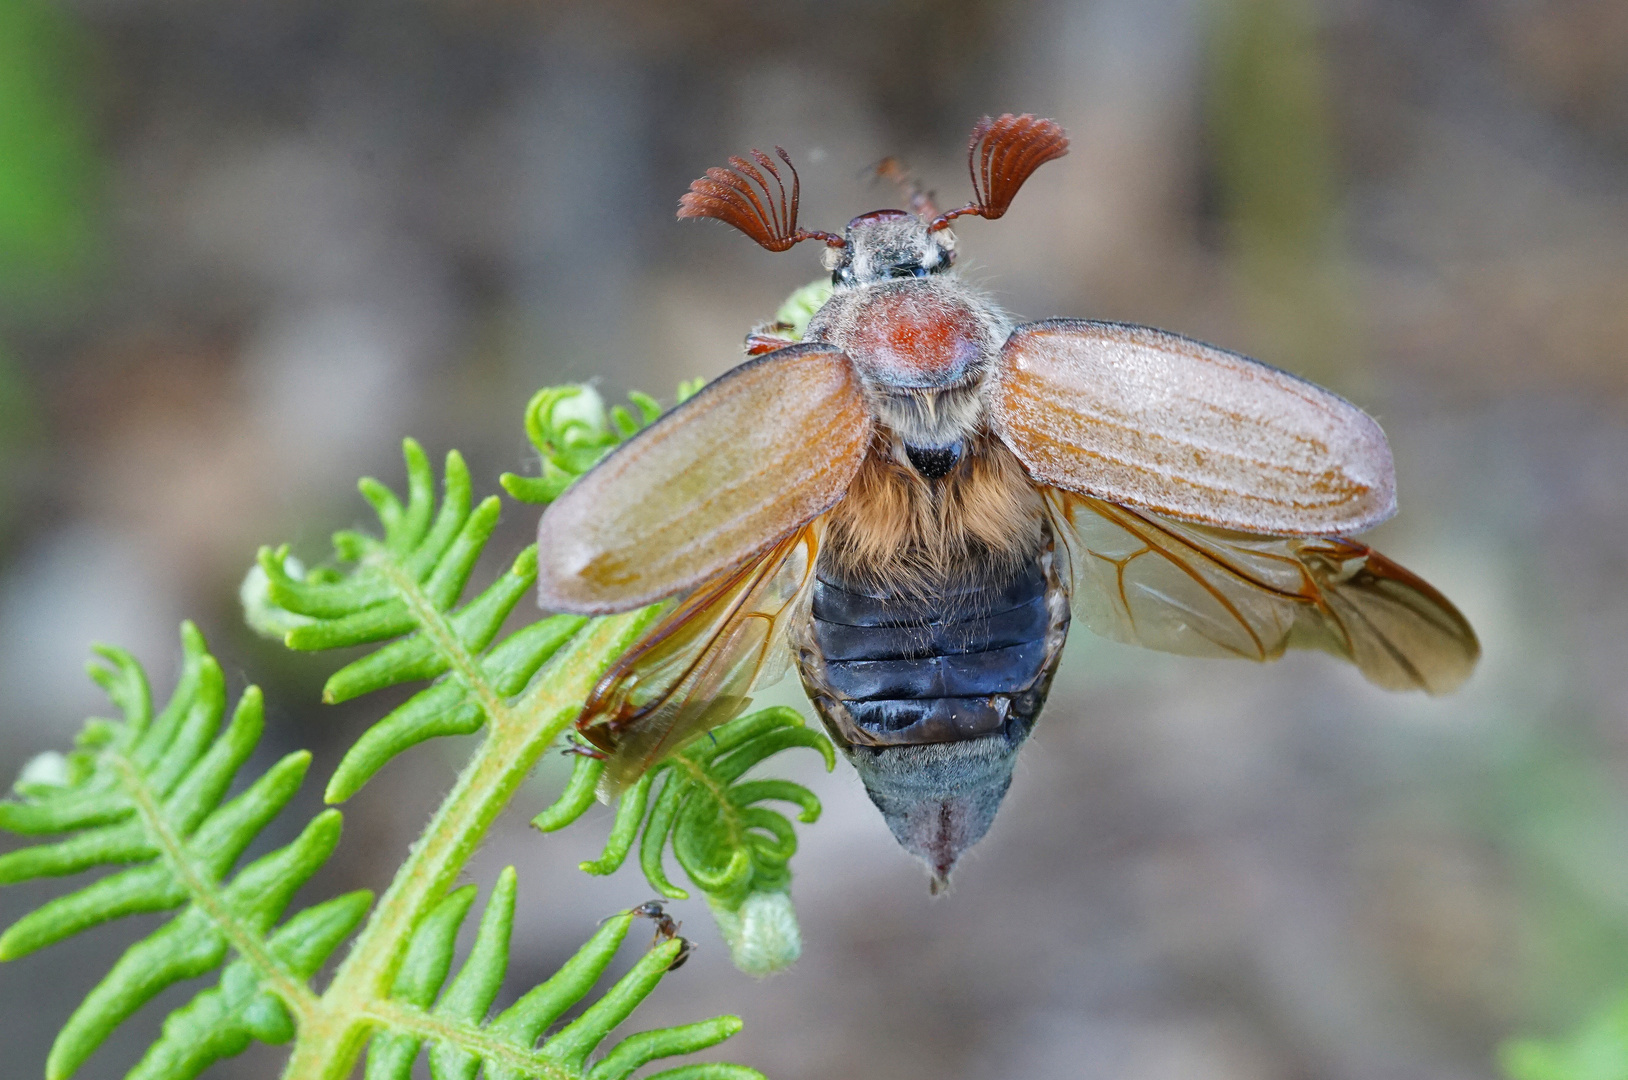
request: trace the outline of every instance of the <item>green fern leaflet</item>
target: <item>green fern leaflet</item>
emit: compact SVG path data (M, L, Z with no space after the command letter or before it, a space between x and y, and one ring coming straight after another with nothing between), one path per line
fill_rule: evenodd
M0 885L105 868L109 872L23 916L0 936L0 960L18 957L125 914L168 912L167 922L121 955L60 1031L46 1067L50 1080L72 1076L123 1021L175 982L218 974L174 1012L130 1076L145 1080L187 1080L255 1041L291 1044L285 1078L344 1080L364 1056L369 1078L407 1077L423 1054L435 1079L621 1080L650 1062L714 1046L739 1029L735 1016L629 1035L605 1050L602 1044L669 972L684 943L662 940L563 1028L547 1033L606 973L636 914L616 914L557 973L493 1017L506 972L516 899L513 870L502 873L482 912L473 948L454 974L456 932L474 907L475 886L455 887L469 858L545 751L561 742L598 678L660 613L660 606L598 619L558 615L502 632L536 578L536 550L523 550L492 583L468 598L469 581L502 512L498 498L476 501L468 469L456 451L447 456L438 500L428 456L408 439L406 497L368 479L360 488L380 519L382 537L347 530L334 536L335 566L307 570L286 548L264 549L241 590L247 618L256 629L302 651L377 645L330 676L322 697L335 703L406 683L423 685L358 739L325 786L328 803L345 802L396 755L435 736L480 733L482 741L383 894L354 892L290 912L293 897L337 847L340 812L318 813L293 842L241 866L243 853L294 797L310 764L308 753L291 754L251 781L238 776L262 735L261 693L249 687L228 716L224 677L194 626L183 627L185 665L169 703L155 711L145 674L125 652L104 648L92 670L123 718L90 721L71 754L45 754L26 766L12 801L0 801L0 828L39 840L0 857ZM604 855L583 869L610 874L637 845L647 879L666 897L688 895L666 876L666 851L707 899L741 967L757 973L785 966L799 951L788 864L797 842L791 821L765 803L786 802L812 823L820 805L801 785L745 774L785 748L812 747L832 766L832 747L789 709L748 714L678 750L622 797ZM546 501L660 411L650 398L606 413L590 390L570 386L541 392L527 408L526 426L543 459L541 477L503 477L504 486L523 501ZM580 758L564 796L535 822L548 831L575 821L593 800L599 764ZM706 1062L657 1073L663 1080L747 1080L760 1074L740 1066ZM312 982L336 958L325 988Z
M128 949L72 1016L55 1041L45 1074L53 1080L71 1075L121 1022L168 986L218 968L231 950L251 962L247 968L234 964L216 988L175 1013L132 1077L191 1077L218 1057L241 1051L251 1036L278 1043L293 1035L286 1004L309 1008L312 995L305 982L365 915L371 896L358 892L303 911L270 935L296 890L325 862L340 838L339 814L330 810L312 820L296 841L231 874L242 852L297 792L311 759L304 751L287 756L229 802L222 798L260 739L264 712L257 688L246 690L224 729L225 679L194 626L183 627L185 662L178 686L164 711L154 714L146 677L128 653L106 647L91 672L123 714L123 721L91 720L69 757L35 762L18 788L21 801L0 803L0 828L28 835L74 834L67 839L26 847L0 857L0 884L112 866L127 866L23 916L0 936L0 959L16 958L106 921L143 912L178 911L171 920Z

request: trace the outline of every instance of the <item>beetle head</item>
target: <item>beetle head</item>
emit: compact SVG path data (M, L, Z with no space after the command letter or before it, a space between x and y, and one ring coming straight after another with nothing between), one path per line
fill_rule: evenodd
M878 210L856 217L847 224L843 247L828 246L824 260L835 285L863 285L893 279L923 278L950 269L954 255L954 234L949 230L930 231L928 223L910 213L899 210Z

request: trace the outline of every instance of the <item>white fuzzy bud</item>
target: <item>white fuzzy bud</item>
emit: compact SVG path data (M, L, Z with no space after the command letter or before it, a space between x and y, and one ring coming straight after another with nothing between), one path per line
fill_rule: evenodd
M714 905L713 913L721 933L729 947L734 965L745 974L765 976L788 968L801 954L801 937L794 906L788 893L782 892L751 893L735 912Z

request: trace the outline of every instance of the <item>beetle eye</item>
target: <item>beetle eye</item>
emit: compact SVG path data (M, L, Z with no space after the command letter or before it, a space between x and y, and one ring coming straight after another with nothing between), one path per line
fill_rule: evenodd
M888 270L888 278L918 278L928 276L929 271L919 263L901 263L891 266Z

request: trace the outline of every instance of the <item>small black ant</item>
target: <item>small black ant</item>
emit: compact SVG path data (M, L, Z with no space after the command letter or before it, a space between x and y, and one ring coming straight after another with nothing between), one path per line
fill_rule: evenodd
M655 932L652 942L652 947L659 943L676 940L681 943L680 950L668 967L668 971L676 970L684 964L694 950L693 943L679 935L681 922L676 921L666 912L663 902L659 900L651 900L629 910L631 915L652 920L655 926Z

